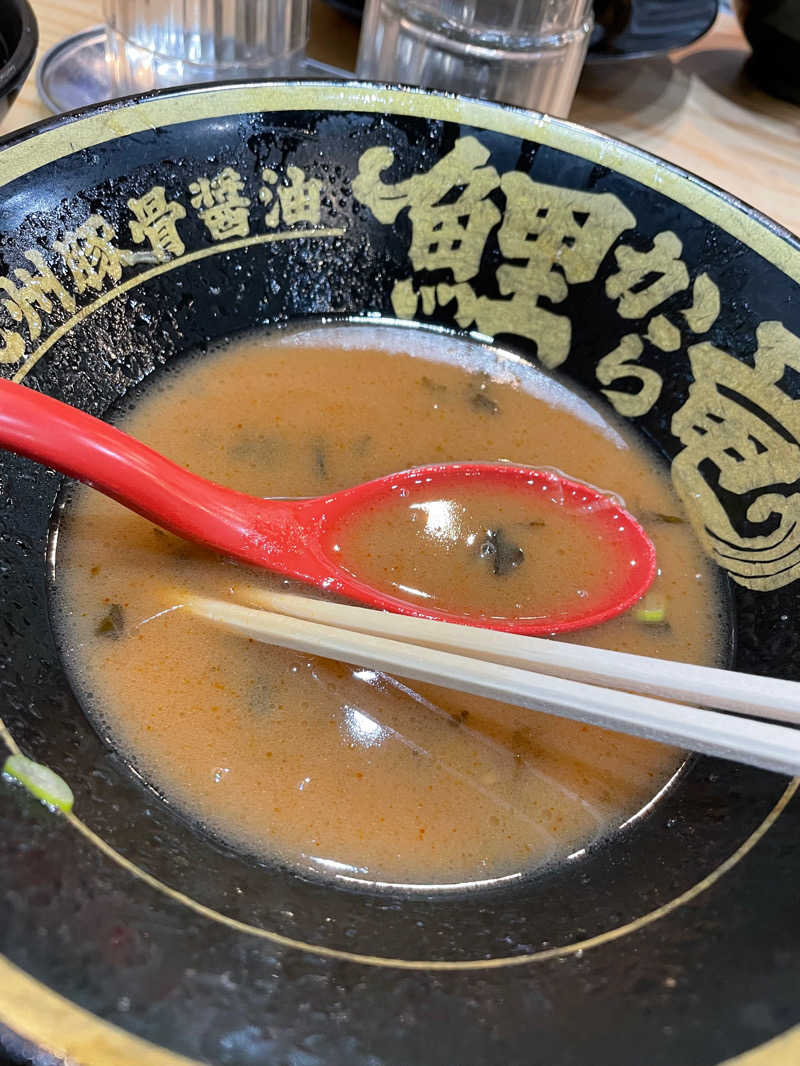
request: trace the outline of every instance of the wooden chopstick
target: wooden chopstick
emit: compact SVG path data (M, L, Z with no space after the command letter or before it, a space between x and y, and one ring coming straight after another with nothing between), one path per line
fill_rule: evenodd
M479 628L404 616L287 593L267 591L250 585L235 589L238 596L265 609L342 628L465 655L470 657L600 686L800 725L800 685L796 682L683 663Z
M354 665L386 670L414 680L432 683L607 728L788 774L800 773L800 730L624 692L419 645L205 597L184 596L183 606L208 620L256 640L344 661Z

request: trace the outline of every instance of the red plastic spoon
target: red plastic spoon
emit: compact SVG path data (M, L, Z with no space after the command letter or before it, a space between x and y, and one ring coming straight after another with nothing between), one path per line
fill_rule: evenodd
M504 463L449 463L406 470L323 497L292 500L256 498L215 484L192 474L121 431L81 411L21 385L0 379L0 446L43 463L89 485L178 536L239 559L371 606L404 614L530 634L550 634L597 624L625 611L647 590L655 574L655 549L643 530L614 498L550 471ZM340 565L333 550L333 532L345 517L399 497L455 491L468 480L471 486L485 484L487 493L523 489L536 495L539 510L543 497L552 507L564 508L592 523L618 552L618 564L608 573L608 584L601 594L576 602L575 611L559 618L481 618L464 616L411 603L366 584Z

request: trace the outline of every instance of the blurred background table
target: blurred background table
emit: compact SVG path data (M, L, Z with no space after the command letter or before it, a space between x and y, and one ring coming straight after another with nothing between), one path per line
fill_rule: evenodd
M741 72L749 50L732 14L722 12L709 34L687 49L648 59L597 63L586 67L570 118L636 145L678 164L728 190L800 234L800 107L774 99L749 84ZM319 60L351 70L354 66L359 32L354 24L319 0L313 2L310 53ZM102 22L100 0L31 0L39 23L40 50L36 65L49 48L67 36ZM39 98L33 72L0 130L2 134L48 116Z

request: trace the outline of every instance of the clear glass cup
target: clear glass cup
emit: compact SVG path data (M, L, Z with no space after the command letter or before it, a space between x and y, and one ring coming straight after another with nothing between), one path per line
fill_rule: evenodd
M367 0L361 34L357 71L359 78L409 84L495 100L561 116L569 112L593 28L592 0Z
M106 34L106 57L115 96L154 88L226 79L286 75L296 68L303 56L309 33L309 0L104 0Z

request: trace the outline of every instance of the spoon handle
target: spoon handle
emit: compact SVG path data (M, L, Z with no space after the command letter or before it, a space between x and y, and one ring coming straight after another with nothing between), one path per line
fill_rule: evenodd
M304 538L292 503L262 500L219 486L186 470L120 430L88 414L30 388L0 378L0 446L48 466L89 485L151 521L184 538L207 545L218 551L286 573L280 561L288 545L293 546L295 557Z

